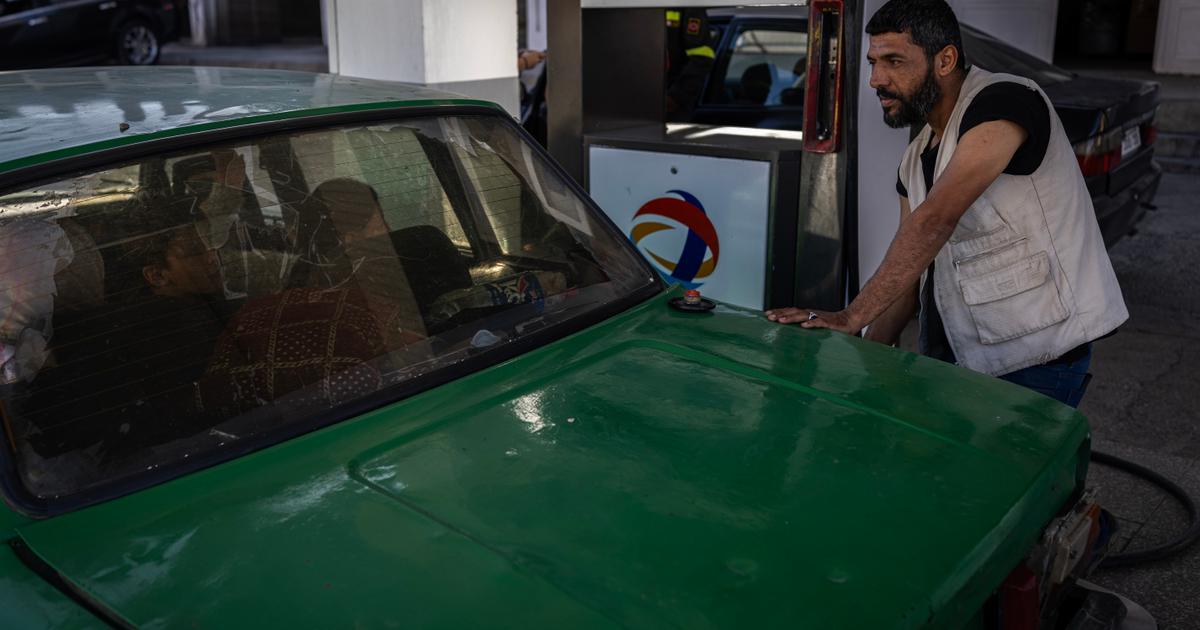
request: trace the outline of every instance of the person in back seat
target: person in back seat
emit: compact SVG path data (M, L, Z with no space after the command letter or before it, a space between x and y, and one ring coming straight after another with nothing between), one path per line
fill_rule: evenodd
M168 441L199 430L194 411L194 384L204 373L224 323L217 313L216 302L221 299L220 274L215 253L205 247L192 223L163 225L163 219L149 218L150 233L126 245L122 263L141 269L142 288L126 301L81 310L72 316L55 341L56 366L35 383L30 404L24 407L36 435L30 440L44 457L101 442L104 455L118 458L148 445Z
M741 76L740 82L741 92L740 97L737 102L747 104L761 105L765 104L772 88L772 70L770 65L765 62L748 66Z
M133 253L140 262L147 295L126 312L128 325L122 332L127 343L130 378L141 377L139 400L155 412L141 428L133 421L127 434L135 444L141 441L136 433L140 429L145 433L144 437L155 442L179 437L199 429L195 422L193 404L195 382L205 373L219 336L226 326L220 314L224 299L217 252L207 246L193 223L185 223L148 237Z
M336 235L339 245L338 253L350 272L345 281L360 290L378 325L380 334L389 348L395 349L426 338L426 330L410 278L413 270L406 268L406 253L398 247L383 212L378 194L371 186L353 179L337 178L321 183L312 194L310 204L325 217Z
M417 342L425 339L425 329L405 271L398 259L377 194L369 185L348 178L324 181L301 206L301 240L305 265L298 268L285 291L249 300L236 314L220 338L210 368L200 382L198 397L205 413L215 418L230 418L266 407L281 415L303 414L335 406L376 391L383 385L385 372L423 358Z

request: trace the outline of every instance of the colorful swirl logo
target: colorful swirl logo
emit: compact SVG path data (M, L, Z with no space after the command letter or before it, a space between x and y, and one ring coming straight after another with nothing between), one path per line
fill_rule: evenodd
M690 193L680 190L671 190L666 192L679 198L666 196L653 199L641 206L634 215L635 224L630 232L631 240L658 265L660 273L690 289L699 287L703 283L695 281L710 276L716 269L719 258L719 239L715 228L698 199ZM673 260L653 252L638 244L648 235L663 231L676 229L673 225L645 219L645 217L660 217L670 219L686 228L687 234L682 249Z

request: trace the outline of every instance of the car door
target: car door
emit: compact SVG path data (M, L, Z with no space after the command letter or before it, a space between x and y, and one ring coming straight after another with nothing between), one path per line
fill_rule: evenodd
M0 0L0 7L4 7L0 14L0 69L13 69L35 67L49 65L48 57L53 39L54 7L44 0Z
M754 20L734 20L724 33L717 60L692 118L693 123L800 130L803 124L804 72L807 59L808 32L806 20Z
M65 63L98 57L108 54L110 29L108 23L118 4L115 0L46 0L54 9L54 18L52 26L54 43L51 53L56 63Z

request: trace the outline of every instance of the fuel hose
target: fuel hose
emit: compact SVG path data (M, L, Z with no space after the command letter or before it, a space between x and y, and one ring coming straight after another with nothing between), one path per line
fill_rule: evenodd
M1148 549L1106 556L1100 564L1100 568L1114 568L1131 566L1165 559L1181 553L1200 539L1200 521L1196 504L1187 491L1158 472L1141 465L1107 453L1091 451L1091 460L1102 465L1121 470L1151 483L1158 487L1177 500L1187 513L1190 522L1188 527L1177 539Z

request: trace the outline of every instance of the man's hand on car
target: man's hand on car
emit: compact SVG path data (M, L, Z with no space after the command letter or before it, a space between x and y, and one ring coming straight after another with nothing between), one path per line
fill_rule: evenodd
M799 323L802 328L827 328L848 334L857 335L866 324L860 324L849 310L831 312L793 307L774 309L764 311L767 319L778 323L787 324Z
M1027 135L1020 127L1008 121L990 121L979 125L960 138L954 155L924 202L902 221L898 231L877 271L845 310L834 313L795 308L767 310L767 319L781 323L800 323L805 328L827 328L855 334L886 312L892 304L914 286L955 229L959 219L976 200L999 176Z

